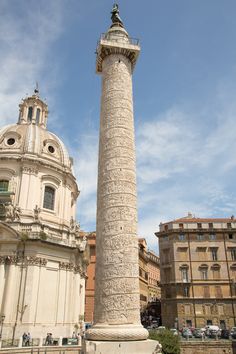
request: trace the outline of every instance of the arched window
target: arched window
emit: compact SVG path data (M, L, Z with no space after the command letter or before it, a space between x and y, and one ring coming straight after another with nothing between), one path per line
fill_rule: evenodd
M200 266L199 269L202 281L203 280L207 280L208 278L208 266L205 264L204 264Z
M220 277L220 265L216 264L213 264L211 268L213 276L213 279L219 279Z
M32 121L33 112L33 108L31 105L28 109L28 121L32 122L30 121Z
M36 123L39 123L40 115L41 110L38 108L37 107L36 116Z
M55 189L49 186L45 186L44 195L43 208L47 209L54 210L55 194Z
M188 270L188 265L184 264L186 265L181 265L180 267L181 277L183 282L187 282L189 281Z
M4 191L8 191L9 183L9 181L7 180L0 180L0 192Z

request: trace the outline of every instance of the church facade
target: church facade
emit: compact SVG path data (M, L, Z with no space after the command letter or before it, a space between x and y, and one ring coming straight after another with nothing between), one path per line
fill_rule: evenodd
M22 336L23 332L30 332L32 337L41 337L50 332L54 337L67 336L83 324L86 270L88 261L88 248L86 238L81 236L80 227L75 219L76 203L79 193L78 187L73 172L73 163L62 141L54 134L47 130L48 106L40 99L38 90L35 90L33 95L24 99L19 106L19 118L17 124L9 125L0 129L0 312L2 324L2 338L14 339Z

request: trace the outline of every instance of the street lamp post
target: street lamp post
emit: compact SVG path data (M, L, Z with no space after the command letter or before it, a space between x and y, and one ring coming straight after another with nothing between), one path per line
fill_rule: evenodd
M1 323L0 332L0 341L2 338L3 324L5 319L5 315L3 315L5 314L1 315L1 320L0 325Z

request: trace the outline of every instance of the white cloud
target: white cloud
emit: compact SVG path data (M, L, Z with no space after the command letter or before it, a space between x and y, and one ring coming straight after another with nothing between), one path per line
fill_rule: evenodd
M236 128L235 124L236 108L230 102L222 104L219 111L219 101L217 107L200 111L187 111L181 106L172 108L161 114L155 119L146 121L138 126L136 143L137 147L138 202L139 216L138 234L146 238L150 248L157 250L158 246L154 232L158 231L160 223L186 215L188 210L197 216L214 217L234 214L236 202L236 192L229 187L235 183L224 173L235 164L236 160L234 154L236 150ZM91 136L82 136L78 146L79 155L76 168L81 191L80 200L78 204L78 210L79 218L86 228L95 224L96 202L97 156L98 152L97 147L98 131ZM208 113L215 124L209 125Z
M95 229L96 217L96 203L97 181L98 150L98 132L91 132L91 135L81 135L75 144L77 152L73 147L72 154L75 158L74 163L76 177L79 185L79 188L81 192L78 201L78 218L81 224L81 228L91 231Z
M137 132L137 166L139 199L139 229L143 237L147 238L150 244L156 246L153 242L153 233L158 230L158 223L168 221L186 215L188 211L192 211L196 216L217 217L235 214L236 198L236 192L234 187L234 177L230 173L236 166L235 152L236 148L236 105L230 98L221 100L219 95L215 95L215 106L209 107L198 117L195 111L187 111L182 107L171 109L154 119L139 126Z
M55 64L45 60L50 51L50 47L60 34L63 28L62 23L63 8L62 1L41 2L31 2L30 5L26 2L22 3L20 9L14 2L4 1L0 1L0 11L1 15L0 28L1 37L0 46L0 80L1 84L0 99L0 124L3 125L10 122L16 122L18 114L17 104L26 93L31 94L37 80L42 81L46 92L49 86L53 86L55 77L54 73L56 69ZM46 69L50 75L42 79L42 70ZM51 95L48 91L48 97Z

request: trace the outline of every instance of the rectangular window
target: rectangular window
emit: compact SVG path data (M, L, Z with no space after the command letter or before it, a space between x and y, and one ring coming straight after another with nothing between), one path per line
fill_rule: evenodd
M183 296L185 297L189 297L190 296L189 291L189 287L187 286L186 285L183 289Z
M218 249L219 248L213 248L211 249L212 259L213 261L217 261L218 259L217 253Z
M197 237L198 242L199 241L203 241L205 238L203 234L198 234Z
M185 241L185 235L184 234L180 234L179 237L180 242L181 241Z
M197 247L197 256L199 261L202 260L206 260L206 247Z
M206 268L201 268L201 272L200 270L201 274L201 279L203 280L207 280L208 278L208 269Z
M209 298L210 296L210 291L209 286L204 286L203 289L203 295L204 293L203 297L205 298Z
M177 251L178 253L178 259L182 261L186 261L188 258L188 252L187 254L188 248L186 247L178 247Z
M236 266L231 266L230 270L231 268L231 276L234 281L236 280Z
M180 223L179 226L180 229L183 229L184 227L183 223Z
M236 259L236 248L232 248L234 249L231 249L231 257L234 262Z
M195 308L196 315L202 315L203 313L203 306L199 304L197 304L196 303Z
M205 314L207 315L211 315L211 306L209 305L205 305Z
M213 241L216 240L216 235L214 234L210 234L209 236L209 240Z
M218 305L218 314L220 315L224 315L224 306L222 305Z
M0 192L7 191L8 191L9 183L9 181L7 180L0 180Z
M186 315L190 315L191 313L191 305L186 305L184 306L185 308L185 313Z
M187 327L192 327L192 321L190 320L186 320L186 323Z
M229 234L228 237L229 239L233 239L233 234Z
M214 280L220 279L220 268L219 267L215 268L217 267L213 268L212 267L213 277Z
M201 223L197 223L197 228L200 229L202 228L202 224Z
M218 298L222 298L222 290L220 286L215 286L215 296Z
M227 223L227 228L231 229L232 226L231 223Z
M208 224L209 228L213 228L213 223L210 223Z
M43 207L43 208L47 209L54 210L55 191L55 189L49 186L45 186L44 198Z
M188 269L186 268L182 268L181 271L181 275L183 283L184 282L188 282Z

